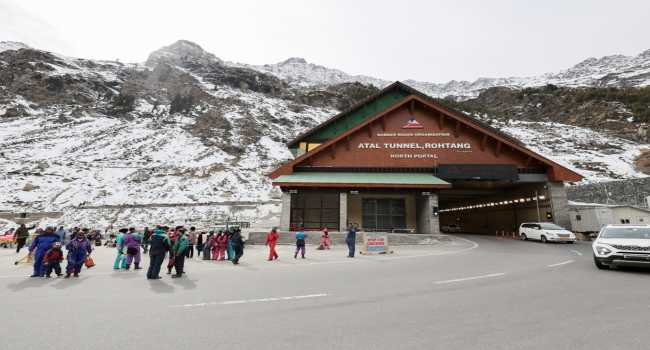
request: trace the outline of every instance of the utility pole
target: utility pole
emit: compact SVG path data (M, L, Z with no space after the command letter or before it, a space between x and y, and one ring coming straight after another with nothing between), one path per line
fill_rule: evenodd
M535 198L537 213L538 218L538 222L541 222L541 217L539 203L539 199L538 192L539 191L535 190Z

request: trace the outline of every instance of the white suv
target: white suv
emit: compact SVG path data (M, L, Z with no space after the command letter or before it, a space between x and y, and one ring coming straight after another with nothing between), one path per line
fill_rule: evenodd
M544 243L551 242L564 242L572 244L576 239L574 233L550 222L539 222L537 223L522 223L519 229L519 235L522 240L534 239L539 240Z
M600 232L592 246L595 265L600 269L606 269L610 267L625 266L650 267L650 226L646 225L606 225Z

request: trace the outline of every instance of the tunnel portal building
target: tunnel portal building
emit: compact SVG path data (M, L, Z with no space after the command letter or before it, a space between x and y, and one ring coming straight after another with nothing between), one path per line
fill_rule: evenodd
M472 117L448 107L444 102L431 98L400 82L396 82L358 104L304 133L287 145L296 158L285 163L270 174L274 185L282 188L281 230L293 231L303 227L307 230L319 230L326 227L331 231L342 231L351 223L366 231L436 234L446 230L493 235L495 231L514 232L521 222L551 221L565 227L570 227L565 183L581 181L581 175L534 152L512 137Z

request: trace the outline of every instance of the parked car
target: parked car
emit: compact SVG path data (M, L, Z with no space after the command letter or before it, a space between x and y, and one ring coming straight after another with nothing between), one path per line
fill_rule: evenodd
M650 225L608 225L602 228L592 246L594 261L597 268L602 269L607 269L611 267L624 266L650 267Z
M457 233L461 232L461 228L460 225L456 224L448 224L450 225L445 225L441 226L441 230L442 232L451 233Z
M562 227L552 223L544 222L537 223L522 223L519 229L519 235L522 240L526 240L531 239L538 240L544 243L551 242L565 242L570 244L575 243L576 237L574 233Z

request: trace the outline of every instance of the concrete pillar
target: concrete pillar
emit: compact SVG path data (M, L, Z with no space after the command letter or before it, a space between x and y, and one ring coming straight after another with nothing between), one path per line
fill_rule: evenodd
M547 182L547 191L549 198L554 223L558 225L566 228L571 230L571 225L568 210L568 204L567 191L564 186L563 182Z
M291 193L283 191L281 195L281 200L282 202L281 207L280 224L279 229L282 231L290 231L291 205Z
M418 198L417 213L418 220L417 221L418 224L417 233L428 234L441 234L440 227L439 216L434 215L434 208L438 208L438 197L437 193L433 192L429 195L425 196L421 196Z
M340 195L340 208L339 206L340 214L339 232L344 232L347 228L348 210L348 206L347 201L348 193L346 192L341 192Z

